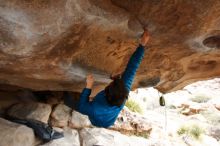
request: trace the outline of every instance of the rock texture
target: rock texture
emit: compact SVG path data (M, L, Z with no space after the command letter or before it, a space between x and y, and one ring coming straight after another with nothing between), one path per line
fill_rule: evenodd
M82 146L102 145L116 146L117 145L148 145L149 143L150 142L146 139L140 137L130 136L130 137L123 135L118 132L113 131L101 128L85 128L80 131L80 135L83 139L82 140Z
M139 135L147 138L149 136L152 129L152 126L145 117L142 116L133 112L132 112L125 107L120 113L116 121L113 126L112 126L109 128L118 131L122 133L129 134Z
M16 104L9 108L9 110L7 112L8 115L12 117L23 119L34 119L42 122L47 123L52 110L51 106L47 104L34 102L31 102L27 103L20 103Z
M64 137L59 139L53 140L45 144L41 145L42 146L80 146L79 136L78 131L73 129L65 128L64 131Z
M56 106L53 111L51 115L51 122L52 126L57 127L66 127L68 124L69 119L70 121L71 113L71 109L68 107L62 104L60 104Z
M37 90L73 90L77 91L81 90L84 85L84 80L87 73L93 73L97 82L97 90L104 85L109 82L108 77L110 73L115 73L122 72L132 52L134 51L137 44L137 37L140 33L142 26L148 26L152 36L149 45L149 49L146 54L143 62L137 74L134 87L148 86L150 81L160 78L160 82L157 89L164 91L176 90L194 81L215 77L220 75L220 36L220 1L216 0L172 1L168 0L160 1L142 0L138 1L126 0L74 0L40 1L34 0L30 1L24 0L0 0L0 83L20 86Z
M13 123L4 119L0 118L0 131L1 129L0 136L0 145L3 146L30 146L34 145L35 142L35 138L34 133L32 129L20 124Z
M92 126L90 121L87 115L84 115L76 111L73 111L72 114L71 120L69 122L69 127L73 128L77 128L90 127Z

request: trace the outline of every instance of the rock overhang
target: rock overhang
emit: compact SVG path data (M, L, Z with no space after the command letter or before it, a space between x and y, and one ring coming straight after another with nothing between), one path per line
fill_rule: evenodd
M44 1L9 0L7 1L1 1L0 8L0 66L1 70L0 75L0 80L2 84L6 84L15 85L36 90L69 90L80 91L84 86L84 81L87 73L95 73L96 85L97 90L102 88L110 82L108 78L110 74L115 73L122 72L130 56L138 43L137 37L140 35L141 27L148 26L151 35L151 39L143 61L137 73L134 84L134 88L152 85L152 81L159 81L157 88L163 92L179 89L192 82L205 79L216 77L220 75L220 56L219 47L220 15L220 2L215 0L207 1L171 1L167 0L163 1L151 1L147 0L137 1L123 0L119 1L113 0L86 0Z

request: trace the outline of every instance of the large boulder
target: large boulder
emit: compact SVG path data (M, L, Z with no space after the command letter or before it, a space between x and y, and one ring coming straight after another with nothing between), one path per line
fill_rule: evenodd
M21 119L33 119L44 122L44 123L48 123L49 117L51 113L52 109L50 105L42 103L34 102L29 102L27 103L19 103L12 106L7 112L7 113L9 116Z
M69 121L71 116L71 112L72 110L68 107L63 104L60 104L56 106L53 111L51 115L51 120L50 118L52 126L57 127L66 127L68 125L68 121Z
M112 126L109 128L118 131L122 133L129 134L141 135L142 136L147 137L149 136L152 129L151 123L143 116L140 116L142 115L130 111L126 108L124 108L119 115L116 121L113 126Z
M27 127L26 126L15 123L13 123L4 119L0 118L0 145L3 146L34 146L35 144L35 137L34 133L32 129Z
M69 122L69 126L72 128L77 128L90 127L92 126L90 121L87 115L84 115L76 111L73 111L72 114L71 120Z
M220 1L216 0L203 1L199 0L189 1L172 1L168 0L160 1L145 0L140 1L122 0L70 0L44 1L10 0L0 0L0 83L20 86L37 90L71 90L80 91L84 86L84 80L87 73L93 73L97 82L97 89L103 87L109 82L108 78L110 73L117 73L123 71L130 56L138 44L137 37L144 26L148 26L150 32L152 37L149 44L149 48L139 69L134 83L134 87L147 86L160 79L160 83L157 88L164 92L178 89L192 82L199 80L216 77L220 75L220 40L220 14L219 16Z
M42 145L40 146L80 146L79 135L77 130L70 129L68 128L64 128L63 134L64 132L64 137L59 139L53 140L49 142Z
M90 146L97 145L120 146L125 146L129 145L133 146L134 145L138 145L142 146L143 145L147 146L149 143L150 142L146 139L140 137L130 136L123 135L118 132L109 130L102 128L85 128L80 131L80 135L82 139L82 146Z

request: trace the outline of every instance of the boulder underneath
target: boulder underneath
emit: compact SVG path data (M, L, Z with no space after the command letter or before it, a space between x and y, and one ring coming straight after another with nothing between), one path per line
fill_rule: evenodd
M48 104L41 103L37 102L30 102L26 103L19 103L14 105L8 109L7 113L9 116L21 119L32 119L40 121L46 123L48 123L49 117L51 113L52 109L50 105Z
M148 140L140 137L131 136L127 136L123 135L118 132L113 131L101 128L85 128L80 131L80 135L82 138L82 146L100 145L116 146L131 145L145 145L149 144Z
M65 128L64 127L63 134L64 132L64 137L59 139L54 140L39 146L80 146L80 143L78 131L73 129Z
M52 126L57 127L66 127L68 124L69 119L70 121L71 116L71 112L72 110L68 107L63 104L58 104L53 110L52 114L51 115L51 121L50 121Z
M34 146L35 144L35 137L34 133L32 129L20 124L13 123L4 119L0 118L0 145L3 146Z

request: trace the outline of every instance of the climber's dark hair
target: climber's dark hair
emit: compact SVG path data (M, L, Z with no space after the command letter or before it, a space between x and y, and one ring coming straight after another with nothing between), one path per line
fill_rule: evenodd
M129 92L127 88L125 86L124 81L120 78L122 77L117 77L112 79L114 80L105 88L105 92L107 100L108 103L112 106L116 106L120 107L121 105L125 103L125 102L128 97Z

